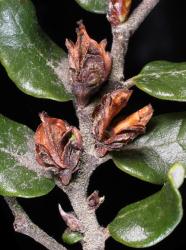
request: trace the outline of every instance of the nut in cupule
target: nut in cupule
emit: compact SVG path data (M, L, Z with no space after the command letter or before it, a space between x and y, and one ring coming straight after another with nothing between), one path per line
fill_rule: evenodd
M133 140L139 135L144 133L147 125L153 114L153 109L150 104L146 106L134 113L117 121L113 122L113 120L118 113L126 106L129 99L132 93L132 90L119 89L107 94L102 97L101 102L95 109L93 113L93 134L96 140L96 150L99 156L101 157L105 156L108 152L117 150L121 150L122 148Z
M102 85L107 79L111 70L112 61L111 58L110 53L105 50L106 49L107 41L103 39L99 44L94 40L90 38L83 23L79 22L79 26L77 29L77 40L75 44L71 41L67 39L66 42L66 46L68 50L69 63L71 84L72 84L72 91L76 98L78 106L86 106L89 102L90 97L99 90Z
M39 164L45 167L51 167L55 169L63 185L68 185L71 179L73 173L78 170L78 164L82 151L82 144L83 144L81 135L78 129L74 127L69 125L67 122L60 119L50 117L44 112L40 113L40 118L42 122L38 127L35 134L36 159Z

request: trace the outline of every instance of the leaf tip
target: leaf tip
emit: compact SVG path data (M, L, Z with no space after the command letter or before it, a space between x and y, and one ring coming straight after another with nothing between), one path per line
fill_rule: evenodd
M182 163L177 162L177 163L174 164L170 169L168 173L168 177L169 179L175 188L176 186L177 190L183 183L185 174L185 170Z

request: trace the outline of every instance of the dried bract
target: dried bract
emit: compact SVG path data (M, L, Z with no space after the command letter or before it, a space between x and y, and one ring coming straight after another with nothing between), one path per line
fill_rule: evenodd
M113 92L103 96L101 104L98 106L96 108L93 115L94 120L93 125L93 133L96 140L96 149L99 156L102 157L109 151L118 150L122 148L122 147L130 142L134 139L140 134L144 133L147 125L153 114L153 110L150 104L139 110L126 118L122 119L118 122L113 123L112 121L115 116L121 111L121 109L125 107L132 93L132 91L120 89Z
M108 41L103 40L99 43L92 39L88 35L85 27L82 22L79 22L79 26L77 30L77 40L75 44L71 40L66 40L66 46L68 50L69 54L69 59L70 75L72 86L72 90L77 100L78 105L85 106L88 104L90 98L100 87L104 81L106 81L111 70L111 63L112 65L110 53L105 51L106 46Z
M126 21L127 18L131 7L132 0L110 0L109 3L109 8L107 17L112 26L116 26L121 24Z
M37 162L41 165L47 167L52 167L56 168L59 176L63 184L67 185L69 182L73 173L77 171L77 167L80 157L82 149L82 139L79 130L76 128L71 126L66 122L60 119L49 117L45 112L41 112L40 116L42 123L38 127L35 134L36 158Z
M120 89L111 93L104 95L102 99L100 104L95 108L93 115L94 122L93 125L93 133L97 139L99 141L100 141L105 138L107 133L107 129L110 124L112 120L127 104L132 92L131 90L126 90Z

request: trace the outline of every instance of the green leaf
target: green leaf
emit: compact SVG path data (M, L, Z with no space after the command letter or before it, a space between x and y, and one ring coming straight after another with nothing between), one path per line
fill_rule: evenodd
M168 179L168 181L159 192L145 199L127 206L121 210L113 221L109 226L109 230L112 237L117 241L123 244L131 247L135 247L139 248L152 246L159 242L169 235L175 228L181 220L183 214L182 207L182 202L180 194L176 187L173 176L178 174L176 165L174 168ZM184 176L182 167L182 174L178 177L183 181ZM178 172L180 172L180 165L177 167L179 168Z
M83 239L83 235L81 233L77 232L73 232L67 229L67 231L66 229L62 236L63 241L67 244L70 245L72 245L79 242Z
M146 132L143 136L139 137L133 142L124 148L123 152L119 152L112 154L114 162L118 168L127 173L140 179L153 183L157 184L161 184L165 182L167 178L167 174L169 169L171 165L177 162L186 163L186 112L181 113L174 113L164 114L153 118L147 128Z
M133 78L132 79L138 88L139 88L150 95L160 99L178 101L186 101L186 62L178 63L169 62L165 61L153 61L155 62L148 63L142 70L139 75L138 75Z
M66 76L62 74L68 67L65 53L42 32L38 24L34 8L30 0L0 0L0 60L12 81L16 84L19 89L30 95L41 98L46 98L61 101L66 101L70 99L70 95L65 92L63 84L63 80Z
M86 10L94 13L103 14L107 12L107 0L75 0L80 6Z
M53 181L41 175L41 166L39 166L35 160L35 153L33 137L33 133L27 126L21 125L6 118L0 115L0 195L7 196L13 196L29 198L34 197L45 195L53 189L55 185Z

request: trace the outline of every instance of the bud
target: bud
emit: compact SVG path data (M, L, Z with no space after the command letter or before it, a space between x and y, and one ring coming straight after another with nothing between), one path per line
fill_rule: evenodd
M82 227L83 228L81 223L77 218L74 213L68 213L63 210L60 204L58 204L58 206L59 212L62 218L66 224L67 226L71 231L76 232L76 231L78 232L82 231Z
M96 150L100 157L103 157L107 152L116 150L120 150L123 146L127 144L136 138L140 134L144 133L147 125L153 114L153 110L150 104L141 109L129 116L120 120L119 122L112 122L113 118L126 106L129 99L132 93L132 91L120 89L108 94L103 96L101 104L96 108L93 114L94 116L93 129L93 133L95 137L96 141Z
M47 167L52 167L58 169L58 174L63 184L67 185L69 182L73 173L77 171L77 167L82 150L82 139L79 130L71 126L66 122L60 119L49 117L45 112L41 112L40 116L42 123L38 127L35 134L36 158L37 162L41 165Z
M110 0L109 5L108 16L107 14L108 19L111 24L111 25L116 26L121 24L127 20L128 16L131 6L132 0Z
M105 198L104 196L102 197L99 196L99 191L94 191L88 198L87 200L88 202L89 207L95 210L104 202Z
M77 100L78 105L85 106L88 104L90 98L100 87L104 81L106 81L111 70L111 58L110 53L105 51L106 46L108 41L103 40L99 43L92 39L88 35L85 27L82 22L79 22L79 26L77 30L77 40L75 44L71 40L66 40L66 46L68 50L69 54L69 58L70 76L72 84L72 90Z

